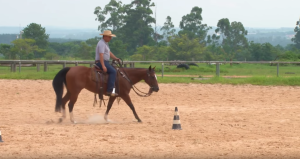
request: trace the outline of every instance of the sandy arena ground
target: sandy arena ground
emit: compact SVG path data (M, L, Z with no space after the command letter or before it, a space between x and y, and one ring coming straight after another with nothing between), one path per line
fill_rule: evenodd
M160 91L147 98L142 98L131 92L132 100L138 114L144 123L137 123L129 107L123 101L114 104L108 117L111 122L105 123L103 117L106 107L93 106L93 94L85 90L82 91L74 108L74 118L80 123L72 125L67 112L67 120L60 124L56 123L61 114L54 112L55 97L51 81L43 80L0 80L0 128L4 142L0 144L0 158L119 158L229 158L300 158L300 87L267 87L246 85L242 86L190 84L160 84ZM181 125L183 130L172 130L175 106L179 109ZM142 90L148 91L148 86L141 83L136 86Z

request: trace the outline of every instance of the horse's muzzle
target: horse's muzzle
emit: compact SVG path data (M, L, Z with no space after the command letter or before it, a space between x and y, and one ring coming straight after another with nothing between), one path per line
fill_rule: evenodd
M154 87L151 89L155 92L158 92L159 91L159 87Z

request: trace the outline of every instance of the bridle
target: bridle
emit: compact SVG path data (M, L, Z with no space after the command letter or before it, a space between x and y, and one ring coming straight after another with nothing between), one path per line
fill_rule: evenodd
M132 84L132 81L127 77L129 77L124 69L122 73L119 69L120 68L117 68L117 69L122 76L124 78L130 83L131 87L138 96L143 97L148 97L152 94L154 87L155 86L150 86L149 92L147 93L140 91L136 86ZM118 63L114 62L116 61L114 60L111 62L117 64L118 67L122 68L123 68L121 63L118 60ZM147 74L149 80L151 77L150 73L151 73L148 69ZM123 64L123 61L122 62Z

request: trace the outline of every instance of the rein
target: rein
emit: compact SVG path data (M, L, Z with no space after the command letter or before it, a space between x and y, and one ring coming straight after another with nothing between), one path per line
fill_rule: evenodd
M124 73L119 70L119 68L117 68L117 69L122 76L124 78L130 83L131 87L138 96L143 97L149 97L152 93L152 91L153 87L150 87L150 89L148 93L143 92L139 90L136 86L132 84L131 80L129 79L127 74L125 70L124 71L123 69ZM115 61L114 59L112 62L113 63L115 62L115 63L118 67L123 68L121 62L120 64L119 60L117 64ZM149 72L147 73L148 75L149 78ZM122 62L123 64L123 61Z

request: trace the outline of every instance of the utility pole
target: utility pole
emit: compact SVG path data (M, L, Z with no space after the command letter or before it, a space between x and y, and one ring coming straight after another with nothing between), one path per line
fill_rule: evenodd
M155 41L157 46L157 28L156 24L157 22L156 13L157 9L157 5L155 5Z
M300 25L300 19L299 17L299 21L296 22L296 27L298 27L299 29Z
M20 39L22 39L22 35L24 32L25 31L20 31Z

